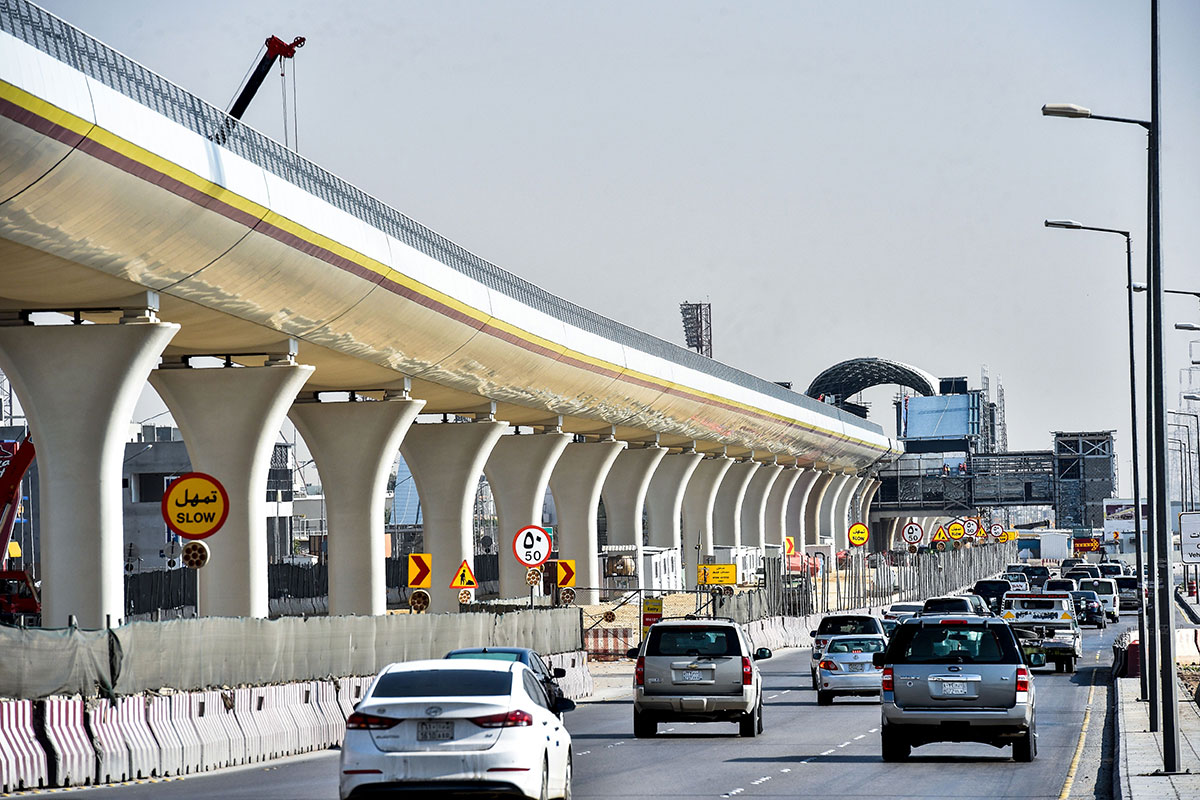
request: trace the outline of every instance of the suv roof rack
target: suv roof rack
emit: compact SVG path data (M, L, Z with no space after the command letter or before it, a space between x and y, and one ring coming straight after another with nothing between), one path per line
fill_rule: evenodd
M659 621L679 620L696 621L722 621L736 623L738 621L731 617L715 617L703 616L695 614L688 614L680 616L664 616Z

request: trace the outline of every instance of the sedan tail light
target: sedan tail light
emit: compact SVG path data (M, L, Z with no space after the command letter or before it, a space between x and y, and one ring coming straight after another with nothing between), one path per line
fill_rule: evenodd
M1024 666L1018 666L1016 677L1016 692L1028 692L1030 687L1030 671Z
M884 667L883 670L881 680L881 691L893 691L893 667Z
M753 684L753 669L750 657L742 656L742 684L746 686Z
M839 667L837 663L828 659L823 659L818 664L819 668L828 671L839 671Z
M484 728L521 727L531 726L534 722L531 714L522 710L512 710L507 712L473 718L468 721Z
M645 660L644 656L638 656L635 668L635 685L640 686L644 686Z
M346 722L346 728L350 730L384 730L389 729L397 724L400 720L359 712L354 712L348 718Z

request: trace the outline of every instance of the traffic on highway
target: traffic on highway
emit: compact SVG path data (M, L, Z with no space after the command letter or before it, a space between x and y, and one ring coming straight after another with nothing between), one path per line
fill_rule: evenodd
M810 618L812 649L756 649L741 624L722 618L663 619L625 661L605 666L595 695L575 703L554 688L562 670L549 670L536 652L513 648L460 650L443 659L389 665L380 672L348 722L342 750L166 782L87 790L100 797L362 798L393 795L474 794L536 798L670 798L822 795L886 797L1057 797L1074 782L1100 781L1103 716L1091 716L1096 688L1105 684L1112 640L1130 624L1119 613L1134 608L1135 598L1120 606L1115 627L1106 618L1082 628L1094 591L1078 592L1055 585L1041 592L1032 576L1027 585L987 600L970 591L882 608ZM979 582L994 591L999 575ZM898 623L888 635L882 617ZM1041 581L1063 580L1056 570Z

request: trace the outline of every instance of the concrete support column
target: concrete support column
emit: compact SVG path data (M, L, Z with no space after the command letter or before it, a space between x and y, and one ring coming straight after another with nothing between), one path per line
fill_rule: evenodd
M847 480L843 482L839 493L834 502L831 519L833 542L836 550L846 549L850 547L847 535L851 524L850 517L853 504L860 488L866 481L867 477L849 476ZM862 521L856 518L854 522Z
M824 473L814 469L800 469L800 474L796 480L791 492L785 500L784 521L784 535L792 537L796 551L803 554L807 544L806 511L813 489L818 487L820 478Z
M805 546L817 545L821 536L822 518L821 510L835 478L841 477L829 472L818 472L817 476L807 497L803 509L803 530Z
M149 380L169 409L182 434L193 470L210 474L223 484L229 496L229 515L221 529L207 540L211 553L208 564L199 574L199 613L208 616L268 617L266 506L267 474L279 429L292 402L315 368L289 362L266 366L199 369L182 366L155 370Z
M805 471L796 467L781 468L767 494L764 517L765 542L767 546L777 546L782 548L787 531L787 514L789 507L789 501L799 480ZM802 548L802 541L798 541L797 546Z
M761 557L766 557L767 537L766 508L770 491L780 475L783 471L783 467L775 464L763 464L752 476L746 490L742 505L740 525L742 544L759 548Z
M558 549L560 558L576 559L577 586L576 597L579 604L593 604L599 602L599 591L603 578L599 563L597 516L602 487L613 462L624 447L624 443L616 441L569 443L552 472L550 483L558 516Z
M696 585L697 541L700 547L700 558L713 555L713 510L718 489L726 473L734 463L732 459L721 456L703 460L698 464L684 493L683 505L682 562L686 589L694 589Z
M384 540L384 504L388 477L404 435L426 401L397 397L378 402L298 402L288 413L317 464L325 500L327 526L329 615L383 615L387 610Z
M726 473L717 491L713 513L713 542L717 545L738 547L742 545L742 510L747 489L752 478L762 465L755 461L734 462Z
M681 545L681 514L685 491L696 468L703 458L702 454L691 452L665 455L652 476L648 489L646 502L649 531L649 542L650 546L679 549Z
M859 506L859 515L861 520L865 522L869 519L873 502L882 482L877 478L870 478L860 493Z
M838 518L836 507L842 495L842 491L852 476L845 474L834 474L827 487L821 499L817 534L820 540L825 541L836 547L837 543ZM842 506L841 528L845 530L845 507Z
M431 612L457 611L459 589L448 588L463 560L474 569L473 506L483 467L496 443L508 426L490 419L467 423L433 423L412 425L400 446L400 451L413 476L421 504L424 527L424 547L432 559Z
M179 325L149 321L112 325L13 326L0 328L0 367L9 379L29 421L35 445L39 482L43 622L46 627L64 627L72 614L84 628L102 628L108 617L115 626L124 618L122 483L122 460L134 407L147 377Z
M494 446L484 468L495 501L498 521L497 547L499 554L499 595L503 598L525 597L530 589L525 580L527 568L514 557L511 548L513 538L519 530L529 525L541 525L546 491L553 468L572 437L558 430L539 434L502 436Z
M609 545L631 545L635 547L634 557L638 578L638 585L645 588L648 584L643 554L643 510L648 489L654 473L667 452L665 448L653 446L641 448L628 448L618 454L606 476L602 489L602 493L606 514Z

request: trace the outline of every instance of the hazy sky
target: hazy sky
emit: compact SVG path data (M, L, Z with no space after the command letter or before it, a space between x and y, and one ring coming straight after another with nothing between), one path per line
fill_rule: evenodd
M1145 266L1145 135L1137 126L1041 117L1045 102L1076 102L1110 116L1149 118L1149 3L1124 0L739 2L200 2L56 0L45 7L210 102L225 108L268 34L309 40L295 60L300 153L482 256L566 298L672 341L681 342L680 300L712 300L715 357L772 380L792 380L801 391L823 368L850 357L883 355L978 384L981 363L1005 384L1011 449L1046 449L1052 430L1118 430L1122 481L1128 482L1128 365L1123 239L1113 235L1043 229L1046 217L1134 231L1135 274ZM1200 2L1161 0L1164 285L1200 292ZM1189 335L1170 329L1174 321L1200 322L1200 305L1192 298L1167 298L1169 406L1178 406L1179 370L1187 365ZM282 141L280 82L273 74L246 115L246 121ZM891 388L869 392L874 417L891 432Z

